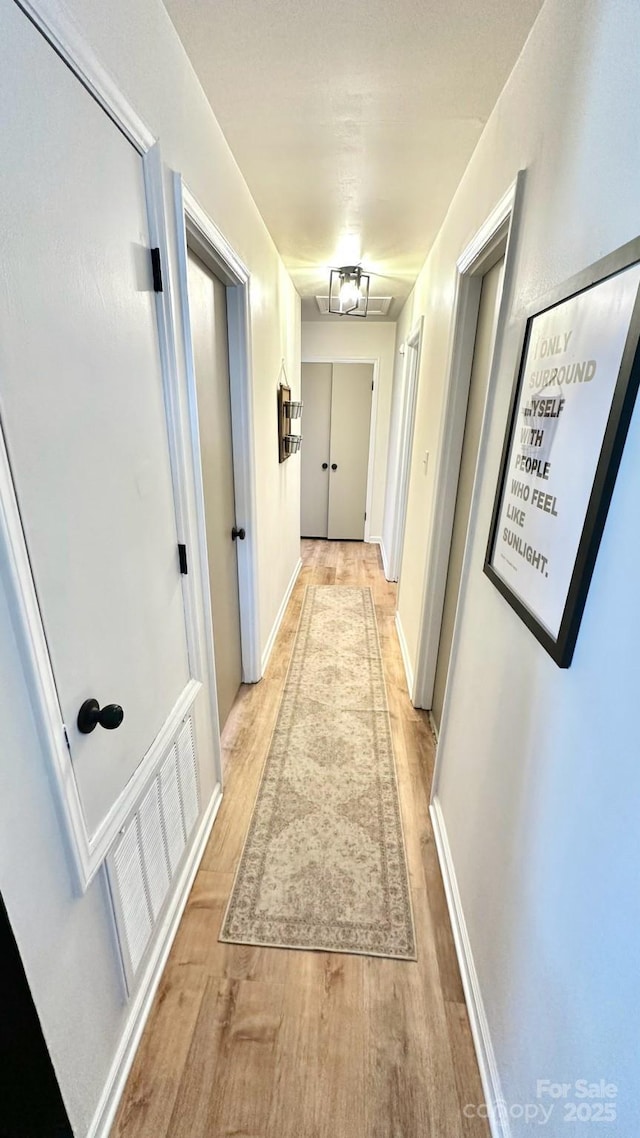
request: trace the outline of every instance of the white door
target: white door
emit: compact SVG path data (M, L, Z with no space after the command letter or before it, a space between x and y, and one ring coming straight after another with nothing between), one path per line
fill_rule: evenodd
M169 717L190 678L151 265L142 158L15 4L3 9L6 34L0 53L0 104L11 111L0 116L0 147L4 172L0 193L0 403L3 429L74 772L89 833L94 833ZM119 729L80 733L76 724L80 706L89 698L122 705L125 717Z
M302 377L303 423L303 440L301 448L301 535L305 537L327 537L328 527L332 368L331 363L303 363L301 371Z
M304 364L302 372L303 424L303 462L301 488L301 536L327 537L336 540L364 540L373 376L373 364L348 362L328 364Z
M438 730L440 726L448 672L468 524L482 422L492 359L497 316L502 289L504 258L501 258L483 277L471 375L452 535L432 705L432 713Z
M236 542L231 535L236 523L233 466L232 427L229 375L226 288L190 249L188 255L189 310L196 377L200 449L202 470L213 627L217 698L220 728L224 726L242 680L241 642Z

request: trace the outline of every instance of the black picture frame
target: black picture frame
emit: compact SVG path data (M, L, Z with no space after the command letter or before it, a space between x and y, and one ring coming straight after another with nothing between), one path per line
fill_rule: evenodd
M532 306L526 315L518 364L510 404L483 571L560 668L568 668L572 660L591 580L640 383L640 283L636 289L620 364L602 437L599 454L584 516L557 634L553 634L523 597L516 592L495 567L495 558L512 456L516 454L516 434L522 403L524 379L537 318L561 306L576 296L593 290L595 296L599 286L640 262L640 236L576 275Z

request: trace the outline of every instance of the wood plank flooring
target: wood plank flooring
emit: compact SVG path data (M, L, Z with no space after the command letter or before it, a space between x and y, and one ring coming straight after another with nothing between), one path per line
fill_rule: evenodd
M256 686L243 686L223 734L226 781L224 799L169 958L114 1124L112 1138L411 1138L489 1138L487 1122L463 1114L464 1105L484 1102L428 812L434 745L426 715L410 705L394 622L396 588L384 580L377 547L361 543L302 541L303 566L264 679ZM370 585L374 594L387 685L414 905L418 952L417 963L355 956L219 944L217 936L246 832L277 711L299 617L303 591L307 584Z

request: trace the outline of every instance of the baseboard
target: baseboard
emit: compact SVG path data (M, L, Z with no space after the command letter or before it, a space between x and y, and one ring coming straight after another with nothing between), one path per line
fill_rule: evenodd
M432 732L437 746L439 742L439 731L437 727L431 710L430 709L427 713L430 726Z
M222 798L222 793L219 784L202 819L188 857L181 871L173 897L158 931L155 944L137 992L132 1002L128 1021L114 1058L107 1080L86 1138L108 1138L115 1116L160 979L181 918Z
M410 700L413 699L414 677L406 641L399 612L396 609L395 622L405 673Z
M384 572L385 578L388 582L390 580L389 573L389 563L387 553L382 536L379 541Z
M286 609L298 576L302 567L302 561L300 558L295 567L280 606L261 658L262 676L264 674L278 634Z
M486 1104L489 1108L488 1117L492 1138L511 1138L510 1122L503 1107L504 1101L493 1047L463 910L445 824L439 801L436 795L430 806L430 813L455 944Z

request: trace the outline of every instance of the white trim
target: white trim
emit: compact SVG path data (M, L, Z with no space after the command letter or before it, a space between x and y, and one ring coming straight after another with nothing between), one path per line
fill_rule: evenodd
M368 542L376 539L369 538L370 530L375 467L375 445L378 409L380 357L363 357L359 356L339 357L330 354L319 356L306 356L301 359L301 365L309 363L319 363L342 364L360 363L373 365L373 387L371 409L367 480L365 511L366 515L363 541Z
M186 543L188 555L193 551L196 525L191 515L189 489L191 476L187 461L189 432L185 425L177 363L177 346L173 310L173 291L169 265L169 248L163 178L163 166L159 147L157 143L143 158L148 209L150 244L159 247L163 278L163 290L155 294L165 408L176 521L177 541ZM191 675L207 682L207 647L209 640L209 627L203 627L200 612L202 601L202 582L192 563L191 572L181 576L184 603L187 644ZM216 753L216 774L221 777L219 748Z
M270 633L262 656L261 665L263 674L265 672L283 619L291 596L303 563L300 558L295 567L287 587Z
M480 263L485 261L492 251L492 243L496 243L501 229L507 222L511 223L516 197L522 190L523 171L519 171L514 181L508 188L475 234L458 259L457 264L458 271L461 275L476 274L481 270Z
M177 236L179 287L182 321L182 350L186 366L188 401L188 436L194 471L196 508L197 548L208 627L212 629L207 550L204 492L202 483L196 376L190 327L187 250L189 246L214 267L226 286L229 354L229 375L231 395L235 504L237 524L245 528L247 537L237 547L243 681L249 683L257 682L262 676L260 656L259 577L257 542L257 518L253 415L249 293L249 272L218 228L211 220L185 185L179 173L174 176L174 196ZM215 687L215 663L213 655L213 639L211 634L208 638L209 671Z
M114 1058L94 1116L86 1138L107 1138L115 1116L162 974L222 799L221 785L215 787L209 806L203 816L188 857L180 873L172 898L162 921L155 934L155 943L145 971L130 1007L129 1016Z
M379 389L379 375L380 361L376 357L373 361L373 387L371 409L368 462L364 536L364 541L370 541L370 535L375 467L375 447L377 424Z
M413 690L414 680L414 676L409 653L399 611L396 609L395 618L395 625L398 637L404 668L408 691L410 696Z
M430 708L432 703L455 509L482 279L504 248L505 264L502 291L496 315L491 363L487 392L487 403L492 398L503 333L507 321L514 267L514 220L520 208L524 176L520 173L458 259L446 385L441 416L433 497L433 513L426 558L415 681L412 701L416 707Z
M436 796L431 802L430 813L444 887L473 1039L486 1103L489 1107L489 1122L492 1138L512 1138L508 1116L504 1110L500 1109L504 1102L499 1073L487 1018L460 895L452 856L440 803Z
M16 0L17 5L32 22L111 119L138 151L142 154L151 149L155 141L153 133L127 100L111 75L99 60L70 17L55 0Z
M398 453L394 457L394 465L397 471L395 500L393 507L392 539L388 567L387 580L399 581L404 542L415 419L424 317L420 316L405 342L400 420L396 445Z
M387 555L383 537L378 538L369 540L374 540L379 544L380 548L384 574L386 580L389 580L388 573L388 557Z

